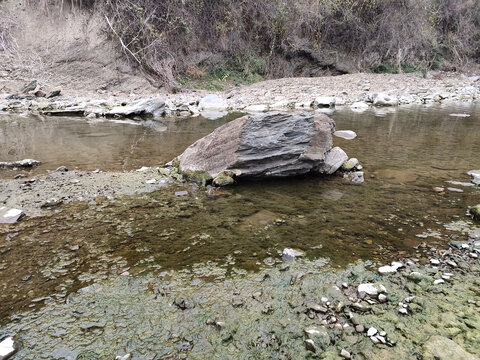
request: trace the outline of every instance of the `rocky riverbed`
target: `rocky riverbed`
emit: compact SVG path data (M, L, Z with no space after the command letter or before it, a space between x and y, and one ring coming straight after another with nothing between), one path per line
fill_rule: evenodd
M416 257L399 259L393 270L385 271L385 267L370 262L354 264L343 270L334 270L325 259L310 261L298 257L293 261L281 260L280 255L273 256L267 267L256 273L249 273L239 268L212 263L198 264L192 268L179 271L155 271L146 275L112 272L106 278L70 294L62 293L37 300L45 304L42 310L15 315L3 329L2 338L14 335L18 359L152 359L175 358L201 359L207 356L226 358L266 358L289 359L311 358L330 359L403 359L447 360L456 359L475 360L480 352L479 280L480 270L478 259L480 244L478 237L451 241L448 248L419 247L419 251L430 258L429 264L421 265Z

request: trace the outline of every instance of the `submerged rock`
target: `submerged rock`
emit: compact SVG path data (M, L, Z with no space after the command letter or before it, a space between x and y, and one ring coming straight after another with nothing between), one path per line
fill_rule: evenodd
M356 138L357 136L357 135L354 131L348 130L341 130L339 131L335 131L334 136L342 138L348 140L352 140Z
M178 167L181 172L199 172L208 173L213 179L226 170L233 171L237 177L281 177L311 173L331 174L340 168L348 158L341 148L332 148L332 135L335 129L335 122L323 114L287 114L275 113L250 115L239 118L220 127L210 134L194 143L182 154L178 158Z

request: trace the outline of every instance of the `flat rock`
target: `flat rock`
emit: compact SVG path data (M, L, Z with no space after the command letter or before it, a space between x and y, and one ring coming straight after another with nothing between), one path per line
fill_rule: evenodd
M161 98L152 98L148 99L143 99L136 101L129 105L123 106L117 106L112 109L108 112L108 115L115 116L123 116L146 115L153 115L159 112L164 108L165 104L165 100Z
M178 158L180 172L202 172L207 173L213 178L225 171L233 171L237 177L281 177L313 173L331 174L339 168L347 158L343 151L340 157L331 155L337 154L339 148L330 150L332 146L332 137L335 127L334 121L324 114L287 114L276 113L266 114L247 115L225 124L192 145L182 154Z
M352 140L356 138L357 136L357 135L354 131L348 130L342 130L338 131L335 131L334 136L348 140Z
M41 162L33 159L25 159L23 160L11 162L0 162L0 168L16 168L14 167L20 168L24 168L38 166L42 163Z
M479 358L467 352L457 344L453 341L445 337L439 336L433 336L423 345L423 359L426 360L479 360Z
M18 209L11 209L4 207L0 207L0 223L7 224L11 224L15 223L20 219L23 214L23 211Z

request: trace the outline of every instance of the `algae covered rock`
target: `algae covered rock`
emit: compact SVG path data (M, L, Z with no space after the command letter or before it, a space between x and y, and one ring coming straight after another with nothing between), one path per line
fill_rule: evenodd
M480 204L474 206L469 209L470 214L472 215L475 220L480 221Z
M433 336L425 343L424 348L423 359L426 360L479 360L479 358L467 352L453 341L445 337L439 336Z

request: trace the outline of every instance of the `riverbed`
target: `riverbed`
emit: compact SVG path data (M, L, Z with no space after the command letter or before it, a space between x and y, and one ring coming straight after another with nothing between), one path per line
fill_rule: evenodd
M446 247L449 240L480 235L478 227L467 214L468 206L480 203L480 190L471 186L467 171L479 168L478 155L480 148L480 106L473 104L453 106L420 106L374 109L360 113L345 109L335 111L330 115L336 122L338 130L354 130L359 136L350 141L337 138L333 141L351 156L358 158L365 170L365 183L356 184L339 176L323 178L306 177L278 180L244 182L222 190L212 197L198 184L172 182L159 189L131 196L100 197L92 201L73 201L44 211L41 216L27 217L17 224L0 227L1 251L0 272L2 325L27 337L39 328L28 325L22 334L23 324L48 321L51 326L70 309L55 304L65 303L78 290L94 284L112 293L125 291L125 280L138 290L160 275L183 279L183 272L194 273L194 280L213 287L224 283L230 297L233 290L227 285L246 274L253 277L271 267L283 266L279 255L284 247L292 247L305 253L305 267L312 269L329 265L319 278L326 279L336 268L344 272L360 262L363 270L400 259L415 259L418 265L426 264L435 252ZM0 115L1 160L32 158L42 161L42 165L29 171L0 170L0 177L5 181L21 173L29 178L38 177L62 165L80 172L97 170L120 172L164 165L189 145L233 117L212 121L200 117L159 121L129 121L86 120L82 118L22 117L15 115ZM114 331L128 328L129 297L120 296L110 305L125 316L126 325ZM75 356L96 346L78 334L78 342L67 351ZM69 336L62 332L47 348L52 349L58 345L65 350ZM42 340L37 338L37 350L18 352L25 358L38 358ZM83 329L102 337L104 327L97 324ZM144 344L141 336L131 347L134 353ZM184 288L188 281L171 284L173 289ZM188 196L175 196L180 190L187 190ZM106 353L110 357L115 352L110 344ZM17 314L27 312L26 320ZM151 176L161 178L154 170ZM139 331L145 325L136 325Z

